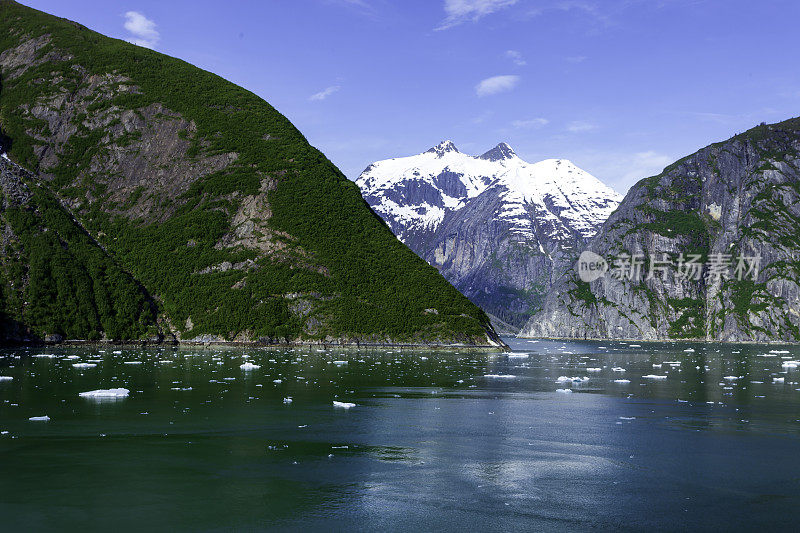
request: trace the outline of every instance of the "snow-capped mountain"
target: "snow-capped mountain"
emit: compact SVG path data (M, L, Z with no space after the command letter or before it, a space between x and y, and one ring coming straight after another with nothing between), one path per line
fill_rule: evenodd
M555 274L572 259L576 249L593 235L623 198L593 176L564 159L549 159L535 163L525 162L504 142L478 157L461 153L451 141L445 141L421 154L379 161L368 166L356 181L367 201L401 240L443 273L457 288L489 312L513 324L521 325L529 313L536 309Z

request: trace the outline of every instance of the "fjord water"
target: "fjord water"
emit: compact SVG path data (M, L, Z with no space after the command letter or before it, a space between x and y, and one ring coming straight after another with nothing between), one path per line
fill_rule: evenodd
M463 351L203 348L29 348L0 350L0 377L0 406L0 521L4 530L190 529L461 530L715 529L788 528L800 518L800 420L799 347L742 345L534 341L507 339L515 352L505 355ZM82 391L129 388L128 397L102 400L79 397ZM333 401L356 404L351 408L335 407ZM50 421L29 421L46 415Z

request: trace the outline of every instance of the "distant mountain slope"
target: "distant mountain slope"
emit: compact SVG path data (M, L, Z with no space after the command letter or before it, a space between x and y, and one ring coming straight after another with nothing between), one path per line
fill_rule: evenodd
M8 0L0 0L0 135L11 159L31 171L41 188L53 195L117 265L137 279L157 303L164 334L199 340L456 343L481 344L495 342L486 315L398 241L365 204L356 187L269 104L248 91L179 60L93 32L73 22L53 17ZM139 337L139 331L128 327L118 338ZM23 306L20 317L25 321L29 310Z
M575 250L586 242L617 205L622 196L567 160L551 159L532 164L522 161L505 142L477 157L461 153L451 141L445 141L419 155L379 161L368 166L357 180L365 199L403 241L435 267L463 293L490 313L518 327L523 325L531 312L537 310L552 280L574 257Z
M713 144L667 167L662 173L636 183L587 248L605 259L613 267L607 274L593 281L582 281L573 269L556 283L548 297L544 310L532 318L520 335L535 336L658 339L683 338L731 341L800 341L800 141L800 118L775 124L759 126L723 142ZM642 274L633 277L631 267L638 255ZM649 277L651 255L655 258L653 277ZM700 273L688 265L692 262L701 265Z

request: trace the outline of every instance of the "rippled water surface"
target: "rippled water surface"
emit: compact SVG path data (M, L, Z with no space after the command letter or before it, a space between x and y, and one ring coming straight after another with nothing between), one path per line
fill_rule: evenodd
M178 529L183 530L275 529L382 530L576 530L633 529L638 530L792 528L800 518L800 347L740 345L564 342L511 340L512 354L407 350L151 348L61 348L0 350L0 530ZM82 397L81 393L100 389L128 389L126 398Z

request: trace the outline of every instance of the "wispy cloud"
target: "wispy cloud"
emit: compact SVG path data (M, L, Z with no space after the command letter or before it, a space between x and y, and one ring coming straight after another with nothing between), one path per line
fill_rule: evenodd
M597 129L599 127L595 124L590 122L584 121L573 121L568 123L566 127L566 131L573 133L578 133L585 132Z
M621 178L624 183L634 183L639 180L657 174L662 171L665 167L673 162L673 158L667 155L656 152L652 151L638 152L633 154L628 157L626 161L621 162L626 170Z
M443 30L460 24L467 21L476 21L487 15L516 4L518 0L444 0L444 9L447 17L436 30Z
M520 77L515 75L501 75L488 78L483 80L476 85L475 89L477 96L481 97L495 94L512 90L519 83Z
M125 13L124 29L128 31L130 35L126 40L131 43L140 46L152 49L157 45L160 39L160 34L156 28L156 23L137 11L129 11Z
M584 62L587 58L588 57L581 55L577 55L579 56L570 56L565 58L566 61L570 63L575 63L575 64Z
M515 65L519 66L523 66L527 64L527 63L520 51L514 50L507 50L504 55L511 60Z
M534 119L520 120L516 120L512 122L512 127L519 129L530 129L543 127L549 123L549 120L545 118L532 118Z
M341 89L341 86L337 85L333 85L335 86L330 86L321 91L314 94L309 97L309 100L314 101L320 101L324 100L333 94Z

